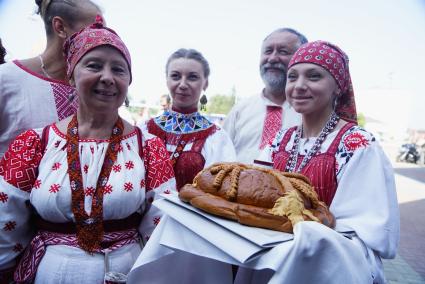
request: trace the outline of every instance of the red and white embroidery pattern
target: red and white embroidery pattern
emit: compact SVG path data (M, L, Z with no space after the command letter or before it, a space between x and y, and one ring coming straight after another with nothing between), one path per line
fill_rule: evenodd
M41 180L37 179L34 183L34 187L35 189L39 189L41 186Z
M2 192L0 192L0 202L5 203L8 201L8 195L6 193Z
M51 83L58 117L58 120L61 120L75 113L77 109L78 105L78 98L75 94L75 89L72 87L67 85L55 83ZM72 100L69 99L72 97Z
M147 169L146 176L146 183L147 187L146 190L149 191L159 186L174 177L174 174L172 166L168 157L168 153L163 143L159 138L155 137L146 141L146 146L143 150L145 159L145 168Z
M133 184L130 182L126 182L124 185L124 190L128 192L132 191L133 189Z
M16 222L14 221L10 221L8 222L4 225L3 230L7 231L11 231L15 229L16 227Z
M30 249L26 250L15 272L15 277L17 281L27 283L34 278L39 264L45 253L47 245L65 245L74 247L78 247L77 239L75 235L70 234L50 233L52 232L42 231L33 239L29 245ZM136 229L107 233L104 234L103 239L104 243L109 243L108 249L113 250L117 249L125 245L138 242L139 240L139 235ZM14 247L18 250L20 245L22 251L22 245L19 244Z
M59 162L55 162L52 167L53 172L54 171L60 169L61 165Z
M160 221L161 218L159 217L154 217L153 220L154 225L158 225Z
M130 170L134 168L134 163L131 161L129 161L125 163L125 165L126 169Z
M93 196L95 191L95 188L93 187L87 187L85 190L85 195L88 196Z
M117 165L113 165L112 170L117 173L118 172L122 171L121 170L121 165L119 164L115 164Z
M84 173L88 174L86 173L88 173L88 169L89 169L88 165L84 165L83 168Z
M49 190L49 192L53 193L57 193L60 189L61 186L58 184L52 184Z
M140 182L140 187L143 188L145 187L145 179L142 179Z
M357 149L363 147L365 147L369 145L369 141L368 140L365 136L358 132L353 132L345 137L343 142L347 150L353 152Z
M104 187L104 192L102 193L107 194L108 194L112 193L113 189L112 185L108 184Z
M0 175L3 176L5 181L13 186L25 191L29 192L31 189L35 180L38 166L42 156L40 144L40 139L37 133L32 130L28 130L17 137L12 143L0 163Z
M271 145L272 142L277 133L280 129L282 126L282 107L278 106L267 106L267 110L263 128L261 140L260 145L260 149L264 149L266 146Z

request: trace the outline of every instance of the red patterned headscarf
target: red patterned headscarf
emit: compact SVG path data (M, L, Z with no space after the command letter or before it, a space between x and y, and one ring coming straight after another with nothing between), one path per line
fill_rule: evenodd
M97 17L96 22L74 34L65 41L63 50L67 61L67 75L70 79L75 67L81 58L89 51L99 46L108 45L115 48L121 52L128 64L130 72L130 83L131 81L131 59L129 51L124 43L114 30L111 29L104 26L102 17Z
M328 71L334 78L341 91L341 95L337 99L337 104L335 107L335 112L343 119L352 122L357 123L357 116L353 89L349 69L349 60L347 55L337 46L328 42L322 41L313 41L315 42L310 42L303 45L296 51L289 63L288 69L292 66L301 63L311 63L319 65Z

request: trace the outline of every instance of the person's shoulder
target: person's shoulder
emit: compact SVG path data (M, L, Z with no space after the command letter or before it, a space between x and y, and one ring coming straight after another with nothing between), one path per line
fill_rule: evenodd
M19 69L15 63L11 61L5 63L0 65L0 77L3 81L6 78L13 77L14 73L15 75L18 69L19 71Z
M362 127L358 125L353 125L343 134L340 145L341 144L348 152L353 152L359 149L368 147L373 144L376 143L376 139L373 134L366 130Z
M4 71L2 70L5 70L10 69L12 69L10 68L15 69L17 66L15 62L17 61L9 61L3 64L0 64L0 70Z

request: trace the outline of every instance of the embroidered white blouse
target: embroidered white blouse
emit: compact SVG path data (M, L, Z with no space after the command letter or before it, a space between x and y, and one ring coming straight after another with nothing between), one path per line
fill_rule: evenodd
M34 236L33 227L29 220L31 212L26 202L30 202L42 218L50 222L61 223L74 221L71 204L71 191L67 167L66 136L58 130L56 126L52 125L49 130L45 154L41 153L40 140L41 130L29 130L18 136L10 146L0 164L0 270L12 266L16 256L22 252ZM150 204L157 198L159 193L167 193L175 190L175 178L163 142L159 139L146 132L142 132L143 158L139 154L139 141L136 130L122 138L116 161L112 168L103 197L103 220L123 219L135 212L145 213L138 229L144 241L148 240L151 233L161 218L161 212ZM90 140L86 139L79 142L80 157L85 195L85 211L90 214L93 195L109 141L105 140ZM73 251L74 247L69 247L68 251Z

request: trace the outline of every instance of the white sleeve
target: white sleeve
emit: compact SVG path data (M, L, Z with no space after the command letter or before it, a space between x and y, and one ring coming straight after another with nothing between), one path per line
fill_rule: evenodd
M230 138L233 143L235 140L236 133L236 129L235 125L237 120L238 120L238 105L235 105L228 114L225 119L223 123L223 128L226 132Z
M400 226L399 221L399 211L396 193L394 176L391 164L378 143L374 143L367 147L356 150L344 169L338 174L338 188L330 208L336 219L336 230L354 230L366 245L378 253L382 258L391 258L395 256L398 247Z
M232 162L236 161L236 154L233 143L230 139L227 133L222 129L218 129L217 131L208 137L201 152L205 159L205 167L207 167L214 163L221 162Z
M41 140L37 133L32 130L28 130L17 137L10 145L7 151L0 162L0 271L14 265L14 260L25 248L33 237L32 228L30 221L31 209L28 203L32 187L36 180L36 175L42 154L40 144Z
M20 254L30 241L33 235L31 232L29 221L30 217L30 210L27 204L30 194L15 187L4 180L3 176L0 176L0 271L14 265L14 259Z

